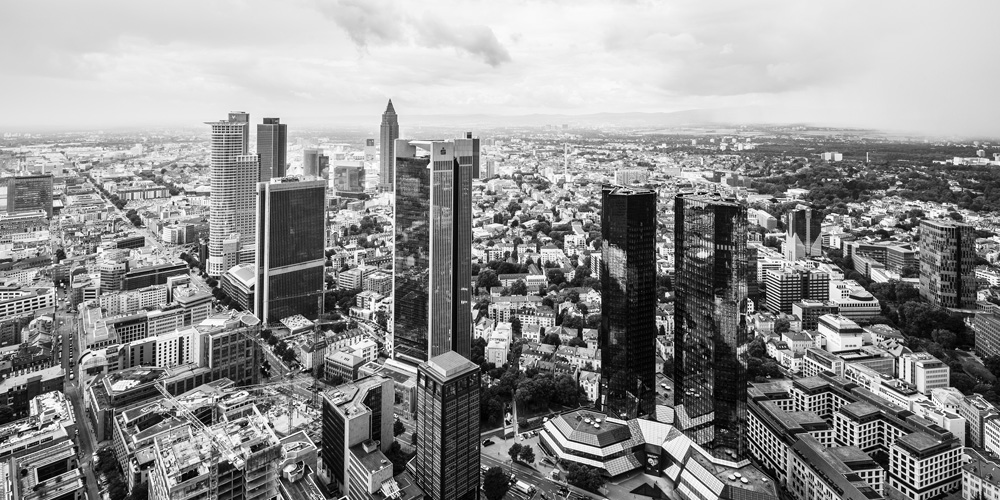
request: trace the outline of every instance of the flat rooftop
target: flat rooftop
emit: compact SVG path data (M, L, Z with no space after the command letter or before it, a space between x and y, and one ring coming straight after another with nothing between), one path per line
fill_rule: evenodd
M629 439L633 436L628 426L620 423L609 421L605 414L587 410L576 410L558 415L554 420L555 425L568 440L596 447L604 447Z

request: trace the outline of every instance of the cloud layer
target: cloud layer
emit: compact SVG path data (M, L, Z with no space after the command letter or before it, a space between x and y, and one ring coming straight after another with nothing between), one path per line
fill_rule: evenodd
M233 108L282 117L286 122L315 125L343 116L373 116L373 128L387 98L392 97L404 124L406 115L649 112L755 106L768 121L797 121L941 133L1000 135L1000 125L992 116L1000 104L994 85L1000 33L993 25L1000 3L984 0L955 6L926 2L790 2L773 0L701 2L690 0L579 1L293 0L282 2L251 0L144 2L101 0L86 2L55 1L6 3L0 10L0 128L196 124Z

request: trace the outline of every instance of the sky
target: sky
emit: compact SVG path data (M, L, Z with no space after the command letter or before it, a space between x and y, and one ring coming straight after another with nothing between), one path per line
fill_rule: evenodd
M355 123L375 129L390 97L405 129L407 117L438 115L502 115L670 112L698 109L754 109L754 119L764 122L876 128L891 131L1000 137L998 77L1000 57L999 1L989 0L958 2L903 1L633 0L463 0L175 0L151 2L128 0L31 0L0 3L0 130L196 125L221 118L230 110L249 111L253 120L276 115L291 126Z

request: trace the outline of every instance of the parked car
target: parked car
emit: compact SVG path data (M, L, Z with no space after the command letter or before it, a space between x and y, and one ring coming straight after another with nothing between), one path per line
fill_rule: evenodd
M482 442L482 446L485 447L489 446L494 444L494 441L490 440L491 439L487 439Z

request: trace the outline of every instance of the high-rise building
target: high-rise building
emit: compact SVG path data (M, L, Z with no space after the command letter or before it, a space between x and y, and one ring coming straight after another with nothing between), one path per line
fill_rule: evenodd
M303 149L303 164L302 169L303 175L307 176L318 177L321 170L320 163L320 158L322 155L322 150L314 148Z
M825 301L829 299L829 274L820 270L796 266L785 266L781 269L769 269L765 271L765 302L768 310L773 313L793 313L793 304L804 299L808 300Z
M227 121L207 122L212 128L210 170L211 184L209 256L207 270L208 275L219 277L230 268L240 263L240 251L242 247L252 245L255 240L255 189L259 174L259 156L248 154L249 114L241 112L230 112ZM228 240L231 244L223 244Z
M376 153L375 142L375 138L368 138L365 143L364 154L364 162L373 162L375 158Z
M312 181L282 180L277 178L268 183L258 183L257 198L258 217L256 256L255 315L266 323L299 314L313 320L322 312L323 292L325 285L325 222L326 182L319 180Z
M420 364L417 376L417 413L416 418L417 452L413 462L416 483L429 497L438 500L473 500L479 498L480 476L479 431L479 406L481 377L479 367L456 352L448 351Z
M456 139L456 150L460 165L471 167L471 174L473 179L480 179L480 164L481 160L480 145L480 139L473 136L472 132L466 132L464 139Z
M321 457L326 474L341 493L346 495L349 482L349 449L368 440L377 442L382 452L388 451L394 440L392 432L393 423L394 379L376 374L323 392L322 421L322 446Z
M717 194L681 194L675 198L675 353L674 370L676 423L687 435L719 457L740 460L747 459L746 426L747 411L746 402L747 372L742 356L750 339L747 327L747 286L749 266L747 259L748 223L746 206Z
M794 209L788 212L786 216L786 226L785 259L791 261L822 256L822 248L821 227L824 216L822 212L803 205L799 205Z
M45 212L47 218L51 218L53 214L53 177L50 173L43 175L33 175L9 177L0 180L0 210L10 214L36 211L40 210Z
M386 110L383 114L380 129L380 191L385 192L391 192L395 186L394 177L395 161L396 155L393 150L396 141L399 137L399 127L396 113L390 98Z
M257 152L260 157L260 171L259 182L266 182L273 178L285 177L287 161L287 124L281 124L279 118L264 118L262 124L257 125Z
M599 341L602 357L600 396L603 411L609 415L626 420L646 415L655 415L656 287L654 268L656 263L655 247L656 233L656 193L651 190L605 185L602 190L602 226L603 248L600 275L602 292L601 323Z
M472 324L471 319L471 174L469 167L460 165L454 141L421 141L397 140L393 149L397 153L395 175L395 226L394 343L395 355L403 361L415 365L452 349L465 357L471 357Z
M975 244L976 236L973 226L949 220L922 220L920 226L920 294L933 303L942 307L974 309L977 298L977 288L974 270L976 257Z
M338 194L343 193L360 193L364 191L365 171L363 162L344 161L335 163L333 170L334 189Z

